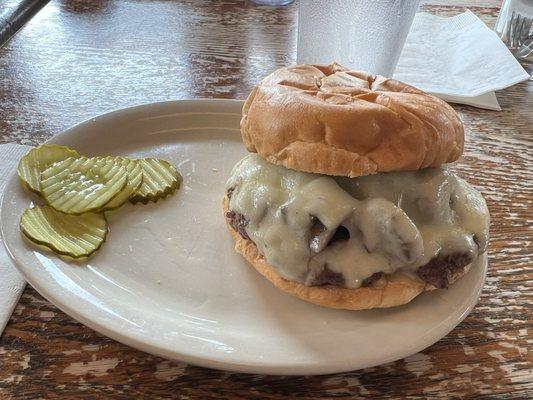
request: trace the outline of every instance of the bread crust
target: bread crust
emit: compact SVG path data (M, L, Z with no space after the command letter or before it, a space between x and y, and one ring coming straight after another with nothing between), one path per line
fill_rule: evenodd
M257 153L269 162L300 171L354 177L381 172L415 170L427 167L436 167L455 160L462 154L464 142L464 127L455 111L445 102L431 95L396 80L347 69L335 63L327 66L303 65L281 68L265 78L255 87L244 104L241 128L244 144L249 151Z
M291 295L314 304L336 309L357 310L394 307L408 303L422 292L437 289L432 285L428 284L417 278L412 278L404 274L397 273L389 275L385 275L368 287L362 287L355 289L343 288L329 285L321 286L309 286L283 278L265 259L253 242L244 238L231 227L227 218L225 217L227 228L235 242L235 251L240 254L262 275L278 288ZM452 283L467 273L471 265L468 265L451 279ZM229 200L225 195L222 201L222 209L225 216L228 210Z

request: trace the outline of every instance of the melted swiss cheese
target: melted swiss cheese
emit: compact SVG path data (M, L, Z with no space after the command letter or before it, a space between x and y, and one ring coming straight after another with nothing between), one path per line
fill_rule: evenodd
M346 287L355 288L361 286L363 280L376 272L391 273L401 270L409 274L438 255L461 253L467 254L473 259L486 250L488 236L489 214L484 200L479 192L446 168L434 168L411 172L388 173L356 178L333 177L300 172L273 165L256 155L248 155L236 165L225 189L233 189L228 209L243 215L248 221L246 232L269 263L285 278L310 285L324 267L343 276ZM340 226L349 232L349 238L329 244Z

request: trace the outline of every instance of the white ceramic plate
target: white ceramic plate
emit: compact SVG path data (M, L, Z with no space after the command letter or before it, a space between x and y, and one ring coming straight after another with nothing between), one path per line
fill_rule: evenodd
M80 265L66 263L52 254L38 251L22 238L18 225L21 214L35 199L21 188L14 174L7 186L1 210L1 229L7 249L19 269L31 285L45 297L69 315L90 327L116 340L154 354L203 366L245 372L276 374L323 374L358 369L400 359L425 348L446 335L466 316L476 303L484 281L487 265L485 256L479 260L467 275L449 289L424 294L408 305L393 309L359 312L339 311L312 305L291 297L276 289L234 252L232 240L226 229L220 206L225 182L234 164L246 154L238 131L242 102L225 100L193 100L152 104L116 111L82 123L53 138L50 142L69 146L87 155L112 154L140 157L148 156L166 158L179 168L184 178L183 186L175 195L155 204L128 206L109 214L110 232L106 243L96 255Z

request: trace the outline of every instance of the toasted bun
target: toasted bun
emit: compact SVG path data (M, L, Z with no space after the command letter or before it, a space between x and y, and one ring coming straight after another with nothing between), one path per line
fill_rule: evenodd
M427 167L435 167L455 160L462 154L464 139L464 128L457 114L447 103L431 95L396 80L347 69L335 63L327 66L302 65L282 68L271 74L256 86L244 104L241 128L244 143L249 151L257 153L269 162L299 171L354 177L381 172L415 170Z
M434 290L435 286L427 284L420 280L403 274L386 275L368 287L362 287L355 289L343 288L329 285L321 286L309 286L283 278L274 267L267 263L264 257L252 241L245 239L233 229L226 218L227 227L235 242L235 250L239 253L262 275L278 288L291 295L314 304L336 309L359 310L375 308L384 308L402 305L407 303L421 293L427 290ZM452 278L452 283L468 272L470 264ZM222 204L222 208L225 216L228 209L229 200L224 196Z

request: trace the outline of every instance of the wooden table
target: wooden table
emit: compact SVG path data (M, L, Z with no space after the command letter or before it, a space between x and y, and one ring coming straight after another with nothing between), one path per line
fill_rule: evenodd
M413 396L504 399L533 398L533 378L531 350L532 313L526 306L532 302L532 196L533 80L497 93L503 112L490 112L466 106L455 106L467 128L467 150L456 168L485 194L492 216L492 237L489 251L490 265L487 281L478 305L471 315L444 339L420 353L394 363L351 373L313 377L256 376L230 373L194 367L148 355L101 336L65 315L28 286L0 340L0 399L66 398L71 399L135 398L174 398L232 399L357 397L362 396L385 398ZM244 1L166 1L52 0L0 50L0 141L36 145L73 124L107 111L142 103L196 97L244 98L259 79L279 66L295 62L297 5L276 9L257 8ZM455 1L435 0L423 3L422 9L443 15L454 15L468 7L492 27L498 12L500 0Z

